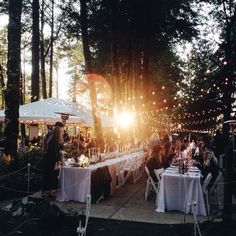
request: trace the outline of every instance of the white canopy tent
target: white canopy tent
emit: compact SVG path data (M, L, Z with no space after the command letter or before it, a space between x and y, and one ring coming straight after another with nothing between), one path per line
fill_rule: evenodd
M27 104L21 105L19 109L19 122L27 124L44 124L51 125L58 121L61 121L61 117L60 113L65 114L69 114L69 118L65 123L69 125L75 124L73 125L89 126L93 126L93 119L91 111L81 104L76 103L56 98L49 98L42 100L38 101ZM113 122L112 119L102 114L101 117L102 121L102 125L106 127L113 126ZM0 110L0 122L3 122L5 117L4 110Z

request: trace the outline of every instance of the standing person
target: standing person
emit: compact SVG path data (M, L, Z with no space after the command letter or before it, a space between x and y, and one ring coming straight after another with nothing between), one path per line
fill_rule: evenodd
M55 198L55 190L58 189L58 178L60 162L60 151L62 148L62 144L60 143L62 135L62 131L60 126L55 126L50 137L50 139L48 139L47 148L46 152L44 156L44 168L43 189L43 197L50 197Z
M43 146L43 151L46 152L47 150L47 144L52 133L52 126L47 126L47 132L43 139L43 143L42 148Z
M223 149L225 149L224 146L224 139L223 135L222 135L220 130L217 130L213 140L213 148L215 155L219 161L220 156L223 155L225 150Z
M167 142L169 143L165 143L164 148L164 154L162 158L162 164L165 169L169 167L173 159L176 155L174 148L172 144L173 143Z

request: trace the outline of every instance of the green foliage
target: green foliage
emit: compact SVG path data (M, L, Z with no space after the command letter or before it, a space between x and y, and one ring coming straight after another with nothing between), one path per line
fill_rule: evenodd
M30 169L30 192L40 191L42 185L43 163L43 151L37 147L33 147L27 152L21 152L17 155L19 155L19 169L23 170L14 172L11 167L11 162L7 161L5 156L2 156L0 160L0 178L1 182L0 187L0 200L5 200L27 195L28 171L27 165L29 162L31 166Z
M122 103L126 108L131 110L133 105L135 105L135 111L140 112L144 110L142 106L143 101L139 99L149 90L146 81L148 75L150 82L150 92L156 91L155 97L150 94L149 99L144 101L147 106L147 117L156 112L156 110L169 114L172 112L172 108L178 104L175 98L178 89L177 82L183 79L182 72L179 66L180 62L173 49L175 42L183 40L191 40L197 33L196 27L197 23L197 10L192 7L193 1L176 1L172 0L167 3L163 0L155 1L131 1L119 0L115 1L101 0L87 1L88 13L87 19L90 48L92 55L92 67L95 72L105 78L113 90L113 94L107 91L103 92L102 87L96 86L102 98L100 108L112 111L114 104L110 101L114 93L115 100ZM72 1L66 1L62 8L64 13L66 25L67 35L71 40L74 36L77 40L81 40L80 18L78 5ZM117 68L114 67L112 47L117 47ZM148 58L147 72L144 76L144 58ZM105 99L104 93L109 94L109 98ZM163 85L166 89L164 90L160 89ZM147 44L149 48L148 53L146 50ZM73 82L72 91L75 91ZM113 74L116 69L117 75ZM113 86L113 79L116 85Z
M9 211L0 210L0 232L4 234L19 235L41 235L39 236L48 235L75 235L76 231L77 223L78 218L67 215L55 205L45 201L41 199L36 199L30 198L28 203L25 204L20 201L13 202L12 206Z
M43 151L40 147L35 146L31 145L28 151L22 152L24 151L20 152L19 151L20 166L23 167L27 165L29 163L33 166L38 167L36 168L42 169Z
M183 96L178 99L181 101L182 107L178 111L181 116L175 120L182 123L185 129L210 129L214 131L217 128L222 128L223 121L232 118L234 115L235 107L235 97L234 93L235 89L235 85L234 81L236 70L236 66L235 27L236 23L235 10L236 4L231 1L205 1L209 3L208 7L211 9L208 19L204 19L202 23L214 20L217 28L213 31L219 33L220 41L216 44L213 39L208 37L207 33L212 34L211 30L206 28L205 38L201 39L197 38L190 53L185 69L185 80L182 81L181 88Z

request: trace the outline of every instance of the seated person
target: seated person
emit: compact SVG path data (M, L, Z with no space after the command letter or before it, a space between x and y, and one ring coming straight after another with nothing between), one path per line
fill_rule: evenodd
M163 161L162 159L163 166L165 169L169 167L173 159L176 155L174 148L174 147L170 141L169 143L165 143L164 148L164 152L165 150L163 157Z
M155 174L154 169L158 169L163 167L162 165L162 161L161 152L163 149L163 147L159 144L158 144L154 146L151 151L151 154L148 159L146 165L149 171L150 175L153 179L156 183L157 182L157 178Z
M210 183L214 183L214 182L217 177L219 169L218 162L217 158L216 158L214 153L207 144L206 146L205 144L205 149L203 153L203 163L200 167L201 173L202 171L203 181L204 181L208 174L208 173L212 173L212 178Z

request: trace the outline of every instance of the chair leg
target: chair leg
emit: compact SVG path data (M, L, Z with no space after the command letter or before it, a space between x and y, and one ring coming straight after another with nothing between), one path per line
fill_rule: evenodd
M219 192L219 188L217 185L216 191L215 189L217 196L218 207L222 206L221 205L220 196Z
M149 179L147 179L146 190L145 195L145 199L147 202L149 193L149 188L150 182L149 184Z
M209 218L210 212L210 207L209 203L208 192L206 192L206 200L207 210L207 214Z

